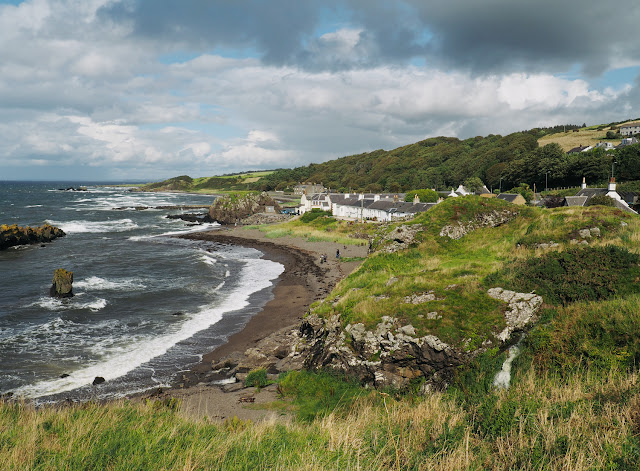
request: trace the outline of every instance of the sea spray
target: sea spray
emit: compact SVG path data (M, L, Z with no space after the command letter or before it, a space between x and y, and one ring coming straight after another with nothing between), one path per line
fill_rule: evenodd
M518 345L514 345L509 348L507 357L504 362L501 369L494 378L493 383L493 387L504 389L508 389L510 384L512 363L519 354L520 350Z

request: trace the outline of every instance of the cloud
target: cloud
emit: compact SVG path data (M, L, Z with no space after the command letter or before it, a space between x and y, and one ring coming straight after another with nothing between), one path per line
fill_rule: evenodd
M30 171L57 169L104 178L162 178L186 173L197 176L241 170L296 166L381 148L390 149L434 135L466 136L509 132L562 123L608 122L637 116L638 84L627 79L611 84L589 75L613 68L639 66L638 40L630 28L637 19L633 5L622 0L626 15L608 12L608 6L586 0L575 12L564 2L476 2L349 0L204 1L130 0L28 0L16 6L0 6L0 143L0 174L31 175Z

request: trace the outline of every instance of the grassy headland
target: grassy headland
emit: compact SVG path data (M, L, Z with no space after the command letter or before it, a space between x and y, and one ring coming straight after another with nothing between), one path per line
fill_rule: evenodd
M510 206L503 201L468 197L447 200L406 224L421 227L412 246L394 253L376 252L337 286L327 299L311 309L322 317L340 312L342 324L360 322L370 327L388 314L412 324L421 335L430 334L471 351L503 329L503 304L485 295L489 286L535 290L545 298L540 320L520 344L522 352L513 364L511 386L507 391L491 385L506 353L489 347L460 369L447 391L418 395L419 380L409 389L376 391L325 372L290 372L277 380L281 400L270 406L292 412L296 418L276 422L254 423L231 420L221 423L185 418L176 402L123 402L37 409L21 403L0 403L0 458L7 469L416 469L633 469L640 460L640 385L635 367L640 360L640 277L637 257L640 253L640 218L606 207L542 209ZM324 217L308 222L291 222L265 229L271 233L316 237L344 236L347 241L373 237L375 247L385 246L385 235L399 225L350 225ZM496 227L479 227L457 240L439 235L445 225L472 223L480 213L511 210L511 219ZM434 293L434 299L417 306L405 300L415 293ZM559 273L574 282L544 285ZM589 291L584 297L570 295Z

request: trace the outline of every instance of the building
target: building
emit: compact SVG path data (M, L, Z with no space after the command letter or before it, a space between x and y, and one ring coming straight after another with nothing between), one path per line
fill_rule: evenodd
M632 136L640 133L640 122L630 122L632 123L627 123L620 126L619 129L620 134L624 136Z
M622 139L621 144L616 147L617 149L620 148L627 147L625 146L636 144L639 142L636 137L628 137Z
M604 151L609 151L614 149L614 147L612 143L610 142L598 142L595 147L598 148L602 148L606 150Z
M524 205L526 204L526 200L522 195L518 193L514 194L504 193L502 193L497 196L497 198L508 202L513 204L520 205Z
M588 188L584 177L581 189L574 197L565 197L565 206L587 206L590 200L595 196L607 196L613 200L615 207L634 214L639 214L631 208L628 203L616 190L615 178L612 177L610 182L607 188Z
M322 193L326 191L322 183L319 184L306 182L298 184L294 188L294 194L299 196L304 194L311 195L318 193Z
M567 150L567 154L573 154L583 152L587 152L593 149L593 146L584 146L580 145L580 146L573 148L568 151Z

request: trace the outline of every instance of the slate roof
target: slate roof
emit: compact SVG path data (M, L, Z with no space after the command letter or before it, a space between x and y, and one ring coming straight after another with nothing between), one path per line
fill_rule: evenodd
M565 205L568 206L585 206L586 202L589 198L586 196L569 196L565 197Z
M508 202L513 203L519 195L520 197L521 195L517 193L515 194L502 193L497 196L498 199L504 200Z
M595 196L600 195L605 195L610 191L606 188L584 188L579 191L575 196L585 196L589 199Z

